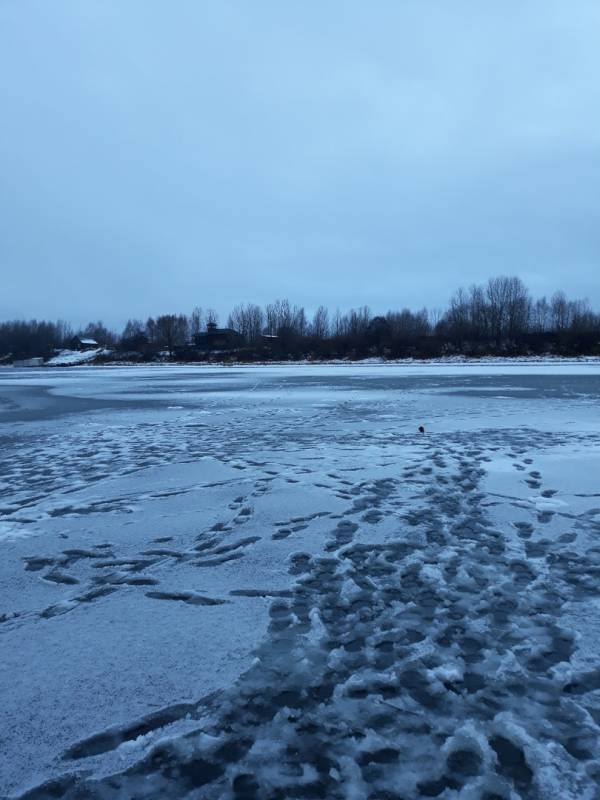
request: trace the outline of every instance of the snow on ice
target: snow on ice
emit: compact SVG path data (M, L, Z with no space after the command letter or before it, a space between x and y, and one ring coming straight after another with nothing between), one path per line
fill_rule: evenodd
M0 587L0 796L36 798L310 798L488 800L595 800L600 794L600 368L597 363L349 365L237 368L161 367L7 370L0 372Z

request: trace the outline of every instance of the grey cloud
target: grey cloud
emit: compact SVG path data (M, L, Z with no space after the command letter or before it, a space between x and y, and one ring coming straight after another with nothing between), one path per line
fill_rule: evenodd
M596 2L443 2L439 1L360 3L197 2L33 0L0 4L0 262L3 274L0 316L61 316L79 322L94 317L119 325L128 317L211 304L224 313L238 300L266 301L285 294L308 307L369 304L376 310L403 304L441 306L455 287L500 272L519 273L537 294L562 288L600 304L598 182L600 168L600 8Z

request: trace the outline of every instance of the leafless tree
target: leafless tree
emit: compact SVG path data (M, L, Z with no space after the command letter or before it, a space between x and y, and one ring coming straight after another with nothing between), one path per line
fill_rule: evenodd
M533 332L540 334L551 330L552 325L551 308L545 296L543 296L535 301L532 306L530 325Z
M228 317L228 327L232 328L244 336L247 342L252 343L256 342L260 337L263 326L263 313L261 308L257 305L249 303L236 305Z
M93 339L97 341L99 345L110 347L114 346L117 340L117 336L115 332L110 330L100 321L89 323L83 330L79 331L79 335L85 337Z
M203 328L204 315L201 307L196 306L191 313L189 323L190 335L192 339L197 336L202 332Z
M529 328L532 302L530 294L527 288L521 279L517 275L509 278L505 278L506 284L506 325L505 332L509 338L513 338L522 334Z
M186 315L169 314L160 316L156 319L156 333L158 344L166 349L171 357L175 348L179 346L183 346L187 343L189 335L188 321Z
M313 337L317 339L323 340L327 338L329 334L329 312L325 306L321 305L316 310L313 316L310 330Z
M557 291L552 297L550 302L551 308L551 316L553 329L558 332L564 331L568 329L570 322L570 307L564 291Z

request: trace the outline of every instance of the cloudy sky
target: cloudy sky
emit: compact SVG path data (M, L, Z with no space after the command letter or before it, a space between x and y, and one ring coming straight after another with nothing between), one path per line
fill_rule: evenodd
M125 319L213 305L223 316L234 303L247 300L262 303L284 296L311 309L320 303L343 309L367 303L376 312L392 307L444 306L453 288L499 274L519 274L537 295L563 288L600 306L600 3L596 0L452 0L308 0L303 3L259 0L0 0L0 317L62 317L78 324L94 317L119 327Z

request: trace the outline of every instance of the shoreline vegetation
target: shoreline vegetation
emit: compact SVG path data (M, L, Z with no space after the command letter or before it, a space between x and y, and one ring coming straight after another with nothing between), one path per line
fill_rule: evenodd
M24 366L66 366L87 363L216 363L239 364L359 362L369 358L387 362L412 360L423 361L452 358L534 358L600 356L600 316L585 299L570 300L564 292L535 299L520 278L503 276L489 279L486 284L457 289L446 309L394 310L375 315L366 305L343 313L320 305L311 313L285 299L262 306L250 303L236 305L227 317L225 327L220 327L217 312L196 306L190 314L164 314L145 320L129 319L121 333L108 329L100 320L76 331L66 322L12 320L0 323L0 363ZM34 359L37 363L22 363Z
M304 367L308 366L323 367L403 367L456 367L487 366L491 367L518 366L585 365L600 366L600 356L591 355L569 356L552 355L520 356L486 356L472 357L459 355L433 358L393 358L376 357L357 359L306 359L284 360L247 361L224 360L216 356L212 360L191 361L173 360L166 358L140 362L141 361L115 359L111 354L105 351L83 360L75 357L81 354L71 351L63 351L38 367L58 369L81 367L106 368L152 367L156 368L171 367L219 368ZM0 365L0 370L16 368L18 364L5 363Z

